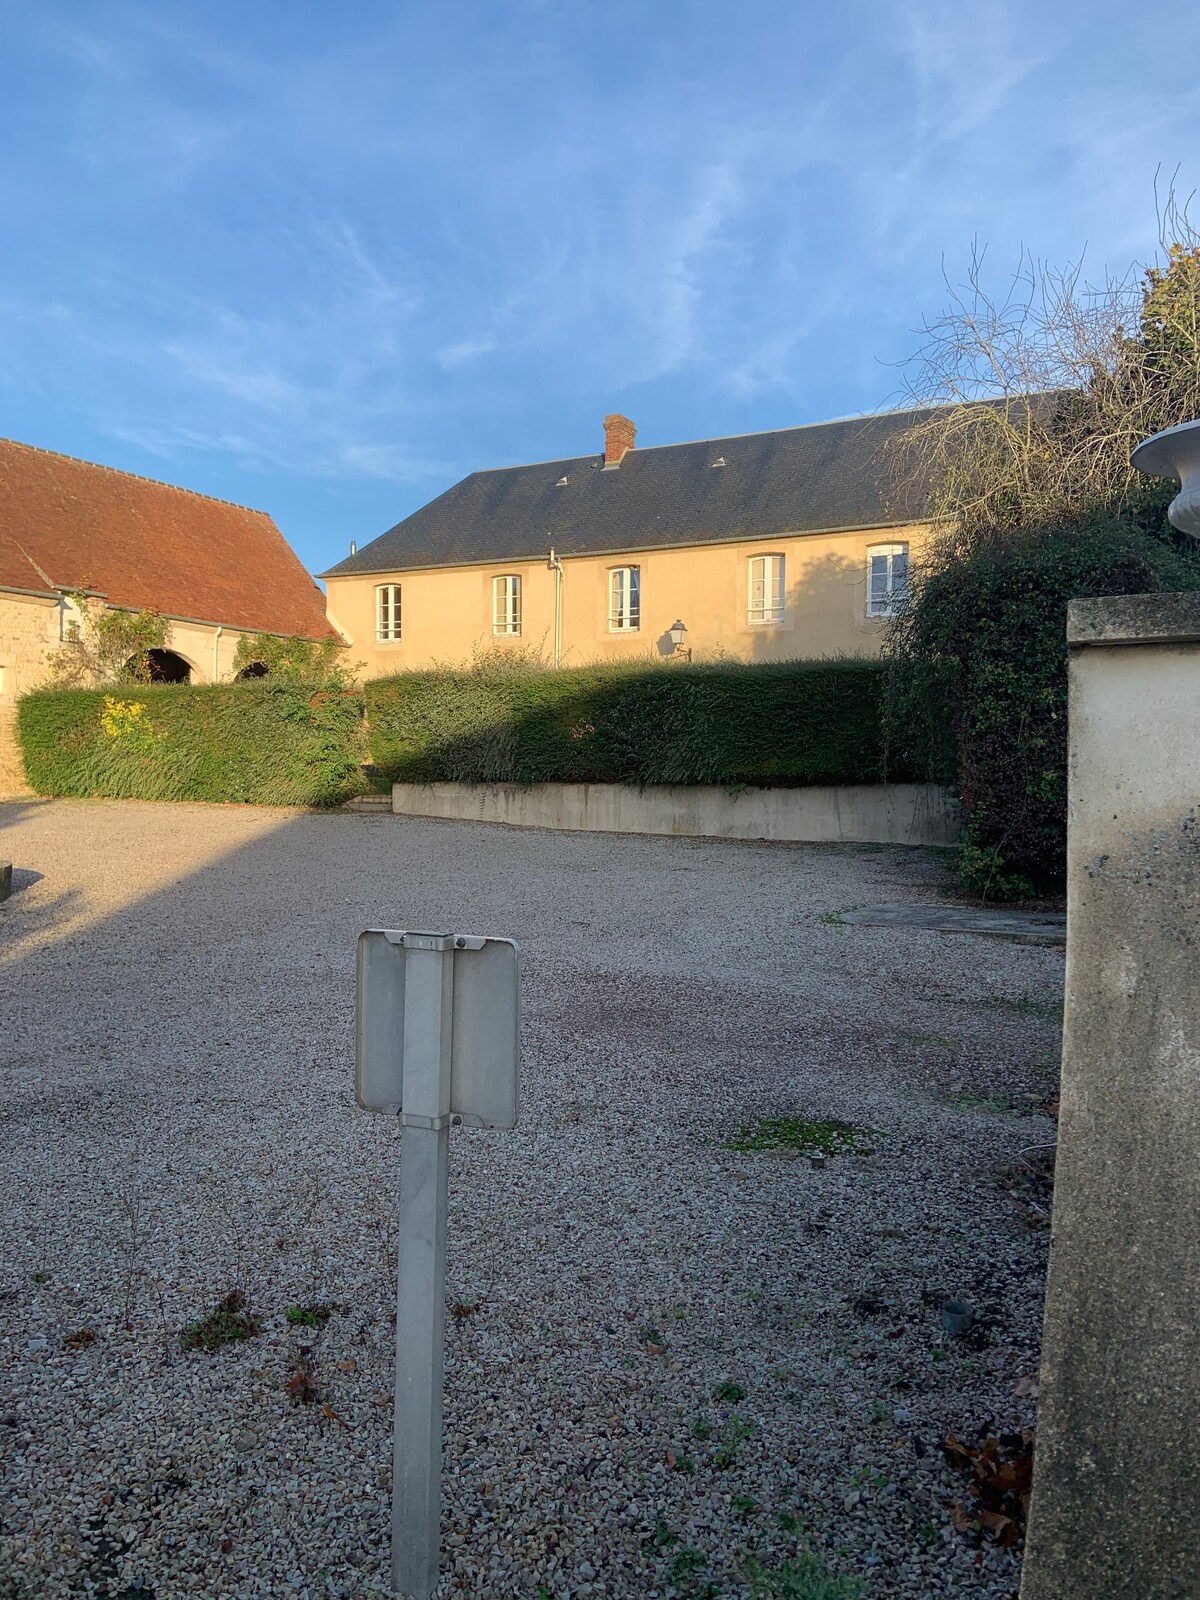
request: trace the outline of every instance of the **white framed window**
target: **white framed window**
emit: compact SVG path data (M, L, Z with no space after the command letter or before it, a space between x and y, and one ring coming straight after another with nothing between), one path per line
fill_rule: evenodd
M493 636L520 636L522 629L522 581L520 575L510 574L495 577L492 582L493 602Z
M908 546L905 542L871 546L867 553L867 615L871 617L892 617L906 599L908 590Z
M385 584L376 587L376 639L380 642L400 641L401 637L401 584Z
M769 624L784 621L785 559L783 555L760 555L749 558L748 619L751 624Z
M640 625L640 566L628 566L610 569L609 576L608 626L610 631L624 632L638 630Z

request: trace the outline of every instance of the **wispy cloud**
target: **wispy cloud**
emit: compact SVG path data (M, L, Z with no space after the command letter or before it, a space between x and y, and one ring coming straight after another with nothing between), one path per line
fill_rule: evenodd
M719 0L670 0L655 8L572 4L366 3L343 14L221 0L162 9L111 0L67 0L52 19L27 6L0 67L0 134L10 152L0 209L0 393L10 414L36 417L42 443L90 433L136 470L141 457L247 484L240 497L295 505L300 543L320 565L329 502L310 510L302 484L343 492L382 528L445 481L478 465L589 449L605 409L633 410L648 441L770 426L873 407L895 387L889 367L940 294L940 264L981 236L1001 263L1021 245L1054 260L1089 249L1097 264L1152 246L1151 175L1200 149L1200 87L1167 78L1152 37L1166 30L1183 60L1200 49L1200 20L1182 0L1150 0L1159 28L1131 33L1113 0L987 0L967 9L944 0L850 0L835 17L800 7L743 8L734 27Z

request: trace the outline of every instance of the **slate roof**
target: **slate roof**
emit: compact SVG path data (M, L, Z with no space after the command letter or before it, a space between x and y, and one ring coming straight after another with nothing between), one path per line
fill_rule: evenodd
M322 593L267 514L183 489L9 440L0 440L0 586L47 593L83 588L102 594L110 604L251 630L317 638L331 636Z
M604 468L602 454L473 473L330 570L323 577L545 557L551 545L562 555L612 552L772 537L782 534L898 526L920 519L925 507L907 502L902 517L889 501L889 444L923 413L909 411L879 414L802 427L630 450L616 468Z

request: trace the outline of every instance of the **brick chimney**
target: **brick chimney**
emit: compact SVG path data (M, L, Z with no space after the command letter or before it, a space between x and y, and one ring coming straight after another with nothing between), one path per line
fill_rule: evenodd
M605 440L605 459L604 464L606 468L618 466L626 453L635 447L636 427L630 419L620 414L610 414L604 418Z

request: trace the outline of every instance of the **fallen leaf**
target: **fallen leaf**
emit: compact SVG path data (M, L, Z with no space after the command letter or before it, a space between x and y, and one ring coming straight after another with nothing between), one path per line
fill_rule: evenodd
M342 1372L349 1373L357 1371L357 1363L355 1359L350 1358L338 1364L338 1370Z
M1037 1378L1029 1375L1023 1375L1018 1378L1014 1388L1014 1393L1017 1397L1030 1398L1037 1398L1039 1394L1039 1383Z

